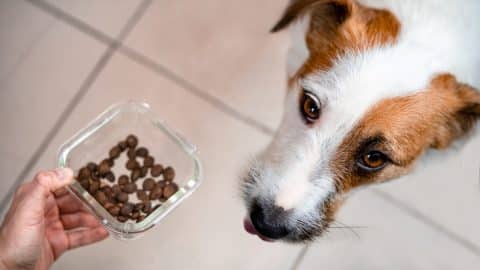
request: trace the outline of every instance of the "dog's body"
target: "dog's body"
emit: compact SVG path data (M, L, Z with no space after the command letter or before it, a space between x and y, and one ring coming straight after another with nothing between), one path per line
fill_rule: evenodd
M265 238L295 241L310 239L322 233L329 224L347 192L358 186L385 181L408 173L420 156L429 148L443 149L472 129L480 115L480 95L474 88L480 87L480 1L476 0L446 1L436 0L293 0L273 32L291 26L292 44L288 57L289 90L287 94L283 121L273 141L252 165L244 182L244 195L250 214L245 223L247 230Z

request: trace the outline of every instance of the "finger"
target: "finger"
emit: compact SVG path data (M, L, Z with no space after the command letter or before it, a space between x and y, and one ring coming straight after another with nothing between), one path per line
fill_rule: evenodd
M45 203L45 213L47 214L53 210L55 210L57 205L54 196L48 196Z
M60 218L63 225L66 230L69 230L77 228L84 227L92 228L97 227L101 225L99 221L92 215L84 212L77 212L79 213L61 215Z
M56 199L56 203L59 208L60 212L63 214L72 213L82 211L86 212L87 210L81 202L71 194L67 194L65 195L60 197Z
M55 197L57 197L57 198L69 193L69 192L65 187L54 191Z
M100 226L100 227L93 228L84 230L68 232L67 236L69 243L69 249L73 249L79 247L91 244L102 240L108 237L108 233L104 227Z

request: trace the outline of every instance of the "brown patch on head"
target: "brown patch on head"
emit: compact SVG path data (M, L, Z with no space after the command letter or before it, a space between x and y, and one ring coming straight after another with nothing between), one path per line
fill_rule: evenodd
M307 45L310 52L309 58L303 66L291 80L297 77L302 77L307 74L317 70L327 70L331 68L334 61L343 55L347 52L363 51L376 46L380 46L394 43L397 38L400 31L400 23L392 13L387 10L370 8L362 5L352 0L294 0L285 12L282 18L271 31L278 31L284 28L297 18L308 15L311 16L310 25L306 38Z
M340 193L345 192L354 187L365 184L384 181L407 173L419 156L428 148L442 149L448 147L454 140L463 136L471 130L480 116L480 93L468 85L460 83L451 75L446 74L435 77L426 90L409 96L398 97L382 100L373 106L342 142L331 164L332 170L336 175L337 188ZM371 151L379 151L387 155L390 160L384 168L376 172L368 172L358 166L357 162L362 156Z

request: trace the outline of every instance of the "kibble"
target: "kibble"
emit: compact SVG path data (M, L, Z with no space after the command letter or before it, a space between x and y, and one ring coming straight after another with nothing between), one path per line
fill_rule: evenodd
M99 165L98 170L99 174L104 175L109 172L110 172L110 168L111 169L108 161L107 160L103 160Z
M128 200L129 198L127 193L123 192L119 192L116 196L116 199L120 202L124 203L128 202Z
M92 173L90 177L91 177L91 179L95 181L99 181L100 180L99 173L97 172L93 172L95 173Z
M130 159L134 159L136 158L135 149L131 148L133 149L129 149L127 152L127 157Z
M95 192L99 190L100 186L100 182L96 181L91 181L89 187L89 193L91 194L95 194Z
M133 170L140 167L139 163L134 159L129 159L126 164L126 168L129 170Z
M141 173L140 169L136 168L138 169L134 169L131 174L131 178L130 176L132 182L133 182L139 179L141 174Z
M117 216L117 220L120 222L124 223L124 222L128 221L128 217L122 216L118 215L120 216Z
M151 191L149 195L149 199L152 200L157 200L161 198L163 194L163 189L160 187L156 185L155 186Z
M136 191L137 187L135 183L130 183L124 186L123 191L129 194L134 193Z
M108 181L113 183L115 180L115 174L114 176L113 172L110 171L106 173L104 177L106 177L104 178L108 180Z
M151 174L153 177L157 177L161 175L163 171L163 166L159 164L157 164L153 166L151 170Z
M178 186L174 183L169 183L163 190L163 197L168 199L169 198L178 191Z
M144 220L146 216L145 215L141 215L137 218L136 222L138 223Z
M102 185L104 186L101 186L100 190L106 194L107 195L108 193L112 193L112 189L111 187L107 185Z
M107 164L111 167L115 166L114 165L114 160L115 159L107 158L103 160L106 162L107 162Z
M122 185L120 186L127 185L129 183L129 179L127 175L121 175L118 179L118 185Z
M136 152L135 152L137 156L142 157L144 158L148 156L148 150L144 147L141 147L137 148Z
M155 187L156 183L154 179L153 178L149 178L145 180L144 181L142 185L143 189L146 190L150 191L151 190Z
M130 212L131 214L134 208L134 205L130 203L125 203L127 204L124 204L120 211L120 214L124 216L126 216L130 215Z
M143 163L144 167L151 168L154 164L154 158L151 156L147 156L146 158L145 156Z
M112 189L112 193L115 197L116 196L121 192L122 192L122 190L120 186L118 185L113 185L111 189Z
M135 219L135 220L140 216L140 212L137 212L135 211L131 213L130 216L131 219Z
M89 190L90 182L90 180L88 179L80 179L79 182L82 187L87 190Z
M95 193L95 198L99 203L103 205L108 202L108 199L104 192L103 192L99 190Z
M83 167L83 168L79 170L78 177L79 179L83 179L88 178L90 177L91 173L90 169L87 167Z
M164 188L167 184L167 181L163 180L159 180L157 183L157 186L162 187L160 188Z
M108 210L110 208L115 206L112 202L108 201L107 202L103 204L103 207Z
M120 207L119 207L115 205L109 208L107 208L108 212L113 216L115 216L115 217L119 215L120 211Z
M137 145L138 144L138 140L136 136L134 135L128 135L126 141L127 144L129 148L135 148Z
M144 201L148 200L148 196L146 192L147 191L142 190L138 190L136 193L138 199L142 201Z
M97 170L97 164L93 163L94 162L89 162L86 167L92 172L96 172Z
M169 166L170 167L166 167L163 171L164 179L168 181L172 181L175 177L175 172L173 168Z
M148 168L146 167L141 167L140 170L140 177L142 178L146 176L147 176L148 172Z
M172 182L175 177L175 172L173 168L169 166L164 168L160 163L155 164L155 160L148 149L143 146L139 146L139 139L132 134L127 136L125 140L120 141L113 146L108 152L106 158L97 163L93 162L89 162L77 172L77 180L82 187L87 191L114 217L120 222L126 222L129 220L140 222L146 218L149 214L157 209L161 204L178 191L178 186ZM131 172L123 174L116 178L113 168L117 159L121 156L123 152L126 152L127 160L124 166ZM138 189L136 181L140 179L144 180L140 184L143 189ZM132 198L136 195L139 202L135 203L136 199ZM146 177L150 174L153 177ZM163 176L163 178L154 179Z
M126 142L127 141L120 141L117 145L121 151L124 151L127 147L128 146Z
M147 214L149 214L152 210L151 202L149 201L147 201L143 203L143 208L141 209L142 211L143 212Z
M142 202L138 203L137 202L134 206L134 211L142 211L143 207L144 207L144 203Z
M109 156L111 159L115 159L119 157L122 151L119 146L114 146L109 152Z

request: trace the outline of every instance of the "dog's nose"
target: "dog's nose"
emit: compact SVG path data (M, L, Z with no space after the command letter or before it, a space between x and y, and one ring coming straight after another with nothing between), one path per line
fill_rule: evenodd
M285 212L282 208L274 206L272 209L268 209L268 212L257 203L254 203L251 210L250 217L252 223L257 231L261 234L271 239L279 239L286 236L289 232L285 226L279 223L280 218Z

